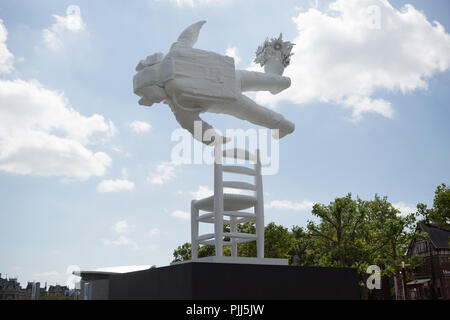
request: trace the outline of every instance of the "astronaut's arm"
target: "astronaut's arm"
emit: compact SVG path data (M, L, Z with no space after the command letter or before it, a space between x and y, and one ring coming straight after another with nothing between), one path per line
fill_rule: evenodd
M277 94L290 87L291 83L290 78L282 76L276 74L272 74L259 72L255 72L243 70L236 70L236 78L238 86L242 92L253 91L268 91L273 94Z
M196 140L208 145L211 145L215 143L215 141L221 141L221 143L227 143L230 139L225 138L216 131L211 125L204 121L199 117L199 112L195 112L183 110L176 108L171 107L176 119L181 126L183 128L190 132Z

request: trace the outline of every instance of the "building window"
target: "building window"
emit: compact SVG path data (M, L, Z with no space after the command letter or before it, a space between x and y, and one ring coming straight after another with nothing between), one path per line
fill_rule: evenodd
M417 242L414 248L414 254L419 254L428 252L427 251L427 243L425 242Z

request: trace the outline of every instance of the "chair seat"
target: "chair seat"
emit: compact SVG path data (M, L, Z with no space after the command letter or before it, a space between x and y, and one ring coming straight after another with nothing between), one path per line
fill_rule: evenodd
M235 194L224 194L224 211L236 211L245 210L253 207L256 203L256 199L254 196ZM195 201L195 206L197 209L209 212L214 212L214 196L210 196L210 197Z

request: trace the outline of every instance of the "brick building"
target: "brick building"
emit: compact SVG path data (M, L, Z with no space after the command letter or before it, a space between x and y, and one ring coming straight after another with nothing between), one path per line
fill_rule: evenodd
M419 239L413 240L410 245L407 252L407 256L411 257L416 256L423 258L423 263L413 271L415 280L407 283L407 287L409 298L414 300L433 299L441 299L450 300L450 228L440 228L434 224L418 224L416 228L416 232L427 233L429 238L425 241Z

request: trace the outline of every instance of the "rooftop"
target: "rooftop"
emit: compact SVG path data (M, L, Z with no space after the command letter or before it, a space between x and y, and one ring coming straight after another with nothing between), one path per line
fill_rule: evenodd
M437 249L450 249L450 229L437 227L436 225L432 224L428 225L424 224L418 224L418 227L421 231L429 234L429 240L433 246Z

